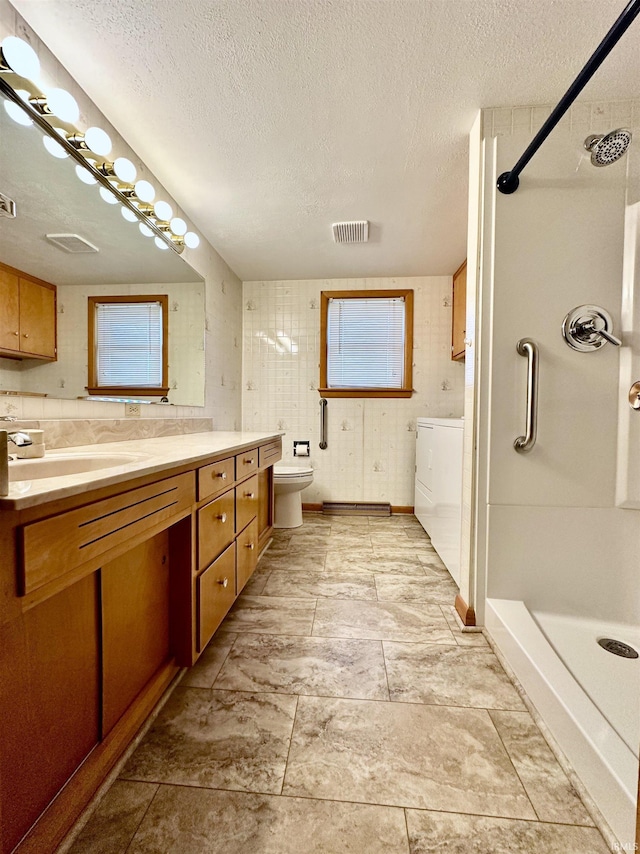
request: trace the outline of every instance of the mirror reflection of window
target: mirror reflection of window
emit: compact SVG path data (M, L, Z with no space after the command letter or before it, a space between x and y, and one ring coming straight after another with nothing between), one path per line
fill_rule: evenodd
M168 295L142 295L134 296L88 297L89 323L89 379L87 389L89 394L109 395L166 396L168 392Z

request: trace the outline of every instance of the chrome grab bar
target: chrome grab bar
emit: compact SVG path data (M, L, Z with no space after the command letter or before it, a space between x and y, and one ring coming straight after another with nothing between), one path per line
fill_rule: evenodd
M528 358L527 374L526 434L518 437L514 441L514 449L520 453L525 453L531 450L536 442L537 428L538 371L539 353L537 345L531 339L523 338L517 344L517 353Z
M319 448L323 450L327 449L326 430L326 413L327 401L325 398L321 398L319 402L320 408L320 439Z

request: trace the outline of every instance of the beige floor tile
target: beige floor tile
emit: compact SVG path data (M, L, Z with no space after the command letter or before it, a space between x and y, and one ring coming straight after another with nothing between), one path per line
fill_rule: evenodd
M162 786L136 836L128 854L303 854L348 854L409 854L404 812L397 808L318 801L231 792L201 790Z
M244 587L241 591L243 595L262 595L265 587L270 576L271 570L261 571L256 570L246 583Z
M324 571L292 571L276 570L271 573L268 581L262 592L263 596L290 596L318 598L322 597L376 600L376 587L373 573L360 572L350 573L346 572L336 573Z
M326 559L325 566L326 571L372 571L376 573L389 573L399 575L406 575L426 577L425 569L419 559L409 554L402 556L395 556L387 558L374 556L372 552L366 555L356 552L352 554L345 552L329 552Z
M522 854L608 854L609 850L599 832L595 828L576 827L517 820L406 810L411 854L433 854L443 852L450 854Z
M310 571L321 570L324 568L326 559L326 551L320 551L310 550L290 551L279 553L271 553L269 550L258 563L258 569L262 572L269 572L275 570L283 570L294 571L301 570Z
M389 696L381 644L377 641L318 638L284 637L268 635L241 635L238 639L216 681L215 688L243 691L267 691L366 699L388 700Z
M289 540L289 548L293 550L299 550L303 548L306 550L318 551L327 550L330 537L330 532L319 531L314 531L302 533L294 533Z
M194 666L188 670L180 683L180 687L211 688L237 636L235 633L230 633L219 629L207 646Z
M125 852L141 822L158 788L156 784L116 780L104 797L70 849L68 854L114 854L114 852Z
M384 641L383 646L391 699L395 701L477 708L524 711L524 706L517 691L505 673L495 655L489 650L464 649L459 647L429 644L406 644Z
M492 711L491 716L540 820L544 821L586 825L594 825L582 802L551 751L543 736L528 712Z
M417 642L421 641L455 644L454 638L438 606L428 605L414 605L403 603L389 603L325 599L318 600L313 630L313 636L340 637Z
M452 810L519 818L535 818L535 814L487 712L481 710L311 697L300 697L282 794L410 807Z
M242 595L225 618L222 625L225 631L240 632L251 632L290 635L310 636L315 612L315 600L307 598L252 596Z
M459 646L485 649L490 649L489 644L482 631L462 631L460 624L455 614L455 608L451 605L441 605L442 611L456 642Z
M438 604L452 604L459 591L453 580L444 578L399 576L385 574L376 575L375 583L378 599L382 601L413 601L428 602Z
M125 779L260 792L274 794L280 794L295 713L297 698L291 695L207 690L177 687L156 721L126 765L121 776Z

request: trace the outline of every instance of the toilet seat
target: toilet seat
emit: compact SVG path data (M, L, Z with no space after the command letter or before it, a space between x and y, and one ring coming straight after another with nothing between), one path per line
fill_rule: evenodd
M274 477L281 479L293 479L299 477L305 477L313 474L313 468L308 466L306 467L300 467L284 465L285 466L276 465L274 468Z

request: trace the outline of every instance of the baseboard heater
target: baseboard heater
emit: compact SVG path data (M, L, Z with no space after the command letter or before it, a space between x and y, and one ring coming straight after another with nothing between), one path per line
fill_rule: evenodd
M322 513L329 515L360 515L391 516L391 506L389 503L367 502L328 502L324 501L322 505Z

